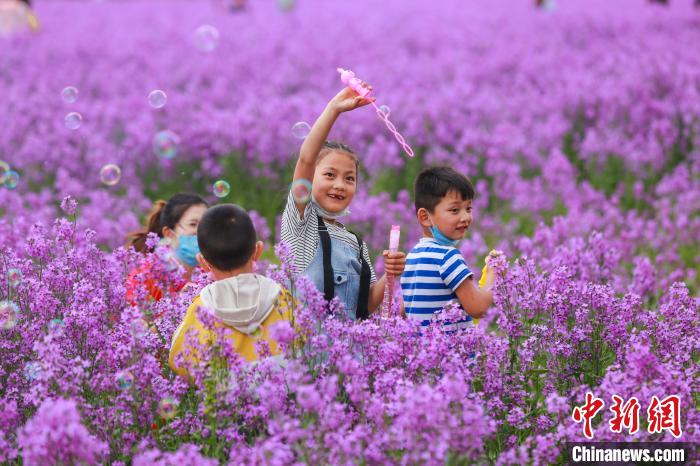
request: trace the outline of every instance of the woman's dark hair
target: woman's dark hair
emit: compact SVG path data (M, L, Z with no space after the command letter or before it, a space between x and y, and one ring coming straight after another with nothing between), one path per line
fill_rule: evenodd
M156 233L159 237L163 237L162 231L165 226L174 229L186 211L191 207L197 205L203 205L208 206L208 203L199 195L192 193L178 193L171 197L167 202L163 200L159 200L155 202L147 218L146 226L140 230L129 234L129 240L128 244L138 251L143 253L148 252L146 244L146 240L149 233Z

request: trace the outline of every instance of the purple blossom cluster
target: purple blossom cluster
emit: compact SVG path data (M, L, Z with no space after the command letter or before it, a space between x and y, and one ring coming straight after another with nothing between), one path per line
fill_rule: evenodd
M17 185L0 184L0 461L33 464L461 464L465 463L548 464L562 460L565 442L585 440L571 413L589 390L609 403L593 425L596 440L673 441L671 434L649 434L644 420L636 436L610 432L610 397L680 396L683 441L700 441L700 321L698 232L700 228L700 61L692 46L700 41L700 14L685 1L663 8L635 0L559 2L553 10L535 9L531 2L387 1L334 2L299 0L292 2L251 2L242 10L221 9L222 2L35 2L42 30L0 37L0 159L20 175ZM345 320L307 280L292 277L289 247L278 243L273 260L258 269L301 297L292 322L271 329L285 356L247 364L225 343L203 348L194 335L187 336L200 362L188 368L192 380L177 377L168 366L169 343L189 304L210 278L197 271L181 293L163 287L160 301L137 272L145 260L165 284L184 281L166 247L144 256L123 247L126 233L135 230L154 197L191 189L217 200L212 191L214 180L229 180L232 192L220 200L248 207L261 239L279 238L279 219L299 143L290 130L296 121L311 122L340 85L335 68L348 67L373 84L379 103L390 106L390 118L417 153L410 161L371 111L342 116L332 137L349 143L361 157L359 187L348 223L377 251L386 247L390 225L401 224L405 250L420 237L410 193L415 174L427 164L447 163L469 175L476 185L475 220L460 250L474 270L492 247L506 252L489 263L497 277L494 306L474 330L450 333L443 324L460 310L448 309L423 332L405 320L376 317L358 324ZM226 331L205 312L200 319L218 333Z
M210 279L200 274L181 293L165 292L161 301L152 301L146 288L126 298L124 283L143 258L128 249L106 252L97 247L94 232L77 228L76 223L59 217L50 231L37 228L23 243L0 249L0 273L20 271L20 280L0 283L0 296L18 305L13 324L2 325L0 438L3 462L20 458L27 463L202 464L229 461L238 464L350 464L358 461L375 464L443 464L448 461L547 464L560 459L566 442L584 439L580 427L570 419L572 407L582 405L585 392L645 399L673 394L680 396L683 439L691 442L700 439L700 414L694 401L698 391L700 344L700 302L683 283L676 283L651 305L650 295L616 292L609 279L609 262L617 256L598 234L591 235L584 246L551 258L557 263L548 270L529 259L492 258L489 265L497 277L495 307L474 329L453 333L443 322L458 318L460 308L449 308L423 331L409 321L376 316L362 323L349 322L335 301L328 310L321 294L307 278L293 278L289 247L278 245L279 264L268 264L264 272L299 296L293 322L276 325L271 332L284 350L284 359L269 357L251 365L238 356L211 314L203 311L198 318L219 335L212 346L201 344L195 335L186 335L196 359L186 354L177 363L188 368L190 380L176 376L166 364L170 340L191 299ZM613 434L607 429L608 412L594 430L598 439L671 440L670 434ZM175 282L181 278L156 251L147 257ZM262 339L257 353L270 354Z
M532 256L533 234L541 221L555 230L542 231L548 242L541 255L565 241L598 230L622 254L618 272L633 272L657 293L679 280L697 286L698 177L699 67L697 54L678 43L697 44L699 14L687 1L661 7L635 0L558 2L555 9L540 10L530 2L491 1L467 6L456 0L432 4L394 0L377 5L299 0L282 7L276 2L250 2L241 10L225 9L219 1L167 5L154 2L37 3L41 32L6 37L0 43L1 118L0 157L22 176L15 190L0 189L2 239L9 244L26 235L35 222L52 223L58 200L69 194L81 202L81 218L103 245L118 246L149 208L152 198L191 188L209 196L215 179L229 179L232 193L225 198L262 213L257 222L265 236L276 234L298 142L290 130L296 121L312 121L340 85L335 67L347 66L373 84L379 103L389 105L391 118L418 155L409 161L378 119L369 109L344 116L331 136L350 144L361 156L362 174L350 221L376 251L385 248L391 224L401 224L407 246L419 236L409 195L415 173L426 164L447 163L467 173L477 183L476 228L462 248L470 263L481 259L491 247ZM120 166L120 179L113 185L100 180L100 169L108 163ZM78 129L68 129L64 118L71 111L83 115ZM168 98L154 106L148 94L162 89ZM654 264L655 279L642 261L645 256ZM163 130L176 135L161 148ZM77 90L66 100L65 87Z

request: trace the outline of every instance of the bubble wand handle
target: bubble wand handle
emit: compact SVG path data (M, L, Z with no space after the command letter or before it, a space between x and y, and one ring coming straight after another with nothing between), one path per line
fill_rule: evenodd
M394 136L396 140L402 147L409 157L414 157L414 152L396 128L394 124L389 119L388 114L384 113L375 102L371 102L379 118L383 121L385 125ZM341 68L337 68L337 70L341 76L341 81L357 93L364 98L368 97L371 91L362 85L363 81L356 77L352 71Z
M387 317L393 317L392 306L394 291L394 285L395 277L387 274L384 297L382 306L383 308L382 314ZM400 237L400 225L392 225L390 234L389 249L390 253L398 252Z

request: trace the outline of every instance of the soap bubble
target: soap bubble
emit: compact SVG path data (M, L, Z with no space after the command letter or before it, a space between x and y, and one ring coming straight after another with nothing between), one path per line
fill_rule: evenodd
M120 167L114 164L105 164L100 170L100 179L102 183L108 186L112 186L116 184L120 181L121 175L121 171Z
M58 329L65 327L65 323L62 319L58 318L53 318L49 323L49 329L53 330Z
M312 183L305 179L298 179L293 182L291 186L291 191L294 199L297 203L304 204L308 203L311 197L312 187Z
M541 8L545 11L549 11L549 12L553 11L557 8L557 4L555 0L545 0L542 4Z
M35 361L33 361L26 364L24 370L24 375L27 380L33 381L39 378L42 372L42 367L40 363Z
M131 322L130 329L132 336L136 338L140 338L146 335L148 327L148 323L142 318L138 318Z
M304 121L295 123L292 127L292 133L295 138L301 139L305 139L308 135L311 129L310 125Z
M166 397L161 399L158 405L158 413L161 418L167 420L174 418L176 416L178 407L179 404L177 400L171 397Z
M23 277L22 271L16 268L12 268L14 269L9 269L7 272L7 278L9 282L12 287L16 287L20 284Z
M292 10L295 6L295 0L277 0L277 5L280 10L287 12Z
M7 162L0 160L0 184L4 182L4 178L8 171L10 171L10 166Z
M158 245L155 250L157 257L161 260L164 267L166 271L171 272L181 268L175 252L171 246L170 248L170 243L168 239L164 238L160 240Z
M117 387L121 390L126 390L130 389L133 385L134 381L134 377L132 373L126 370L119 372L116 377Z
M61 92L61 96L63 101L67 103L73 103L77 101L78 94L78 90L75 87L71 86L66 86Z
M180 139L175 133L169 130L164 130L157 133L156 134L153 139L153 151L155 155L164 159L172 159L177 153L177 149Z
M17 322L19 312L19 308L17 304L8 300L0 301L0 328L6 329L6 330L14 328Z
M390 107L386 105L382 105L379 107L379 111L384 115L388 117L390 113Z
M77 112L71 112L66 115L64 119L65 127L71 130L76 130L80 128L82 124L83 118L81 114Z
M232 12L236 12L241 11L245 9L246 0L215 0L216 5L226 11Z
M160 90L154 90L149 93L148 98L149 105L153 108L157 109L161 108L165 106L167 101L167 96L164 91Z
M218 29L210 25L202 25L194 32L194 44L196 48L204 52L211 52L217 48L220 35Z
M231 189L230 185L227 181L223 180L217 180L213 185L213 192L216 197L221 198L225 197L229 195Z
M3 185L7 188L11 190L15 189L17 187L20 177L19 173L13 170L8 170L4 175L1 180Z

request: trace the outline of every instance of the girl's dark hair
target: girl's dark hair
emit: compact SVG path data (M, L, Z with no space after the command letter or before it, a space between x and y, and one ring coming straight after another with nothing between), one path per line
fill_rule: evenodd
M203 205L208 206L208 203L199 195L192 193L178 193L171 197L167 202L163 200L159 200L155 202L147 218L146 225L141 230L128 234L129 239L128 244L138 251L143 253L148 252L146 245L146 240L149 233L156 233L159 237L163 237L162 231L165 226L174 229L186 211L191 207L197 205Z
M323 157L332 152L339 152L344 153L351 157L355 164L356 170L359 175L359 159L354 151L348 146L342 143L334 141L325 141L321 150L316 160L317 165Z

